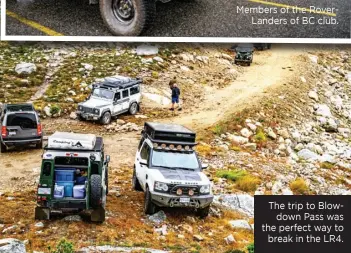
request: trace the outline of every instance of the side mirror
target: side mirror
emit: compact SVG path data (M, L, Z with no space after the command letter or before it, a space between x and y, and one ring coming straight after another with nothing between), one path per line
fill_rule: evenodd
M203 170L208 168L208 164L202 164L202 168Z
M110 161L110 156L108 155L106 155L106 163L109 163Z

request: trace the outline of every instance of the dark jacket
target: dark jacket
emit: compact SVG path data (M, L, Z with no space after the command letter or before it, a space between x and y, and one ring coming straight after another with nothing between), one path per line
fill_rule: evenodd
M180 93L180 89L177 87L173 87L171 88L172 90L172 97L175 98L179 97Z

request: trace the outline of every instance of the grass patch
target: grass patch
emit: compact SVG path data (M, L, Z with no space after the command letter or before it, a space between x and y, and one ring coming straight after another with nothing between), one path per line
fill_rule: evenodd
M236 184L236 188L237 188L243 191L247 192L251 192L255 191L261 182L262 181L258 178L254 176L248 175L246 175L238 180Z
M267 140L266 134L264 133L263 129L259 128L257 131L257 132L254 136L254 140L257 142L266 142Z
M321 166L320 164L321 168L326 169L330 169L334 168L334 165L331 163L327 162L323 162L322 164L321 162Z
M309 194L310 190L303 178L298 178L296 179L290 183L290 188L294 193L295 194L301 195L305 195Z
M235 169L233 170L220 170L216 172L216 176L221 178L225 178L227 179L235 182L244 177L247 176L247 172L245 170Z
M56 247L56 249L52 250L49 246L49 252L52 253L73 253L75 252L74 248L73 243L70 242L63 238L63 239L60 240Z

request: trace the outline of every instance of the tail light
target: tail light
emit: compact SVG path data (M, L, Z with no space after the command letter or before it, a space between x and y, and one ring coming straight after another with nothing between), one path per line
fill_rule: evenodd
M37 133L38 135L42 135L42 126L43 125L39 124L37 126Z
M1 136L4 137L8 136L7 135L7 130L6 126L2 126L1 132Z

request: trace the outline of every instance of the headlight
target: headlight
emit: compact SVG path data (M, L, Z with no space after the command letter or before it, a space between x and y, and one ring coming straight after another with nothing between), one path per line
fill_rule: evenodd
M156 180L155 184L154 189L155 187L155 190L167 192L168 190L168 186L167 184L162 182L157 182Z
M78 108L79 111L82 111L83 109L83 107L79 105Z
M210 185L205 185L200 188L200 192L201 194L210 193Z
M94 113L97 114L101 113L100 112L100 110L98 109L94 109Z

